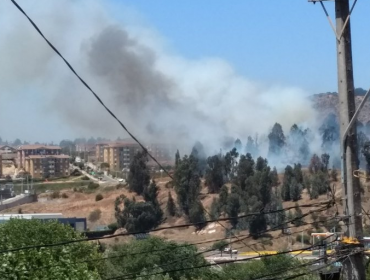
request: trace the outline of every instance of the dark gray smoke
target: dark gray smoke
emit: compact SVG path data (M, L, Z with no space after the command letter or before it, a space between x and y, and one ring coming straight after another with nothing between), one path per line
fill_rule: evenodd
M161 142L174 144L180 148L187 148L187 153L196 141L200 141L209 152L219 151L225 138L229 136L240 139L245 147L249 135L258 135L258 152L263 156L267 156L268 144L267 135L275 122L280 123L286 132L294 123L310 127L316 123L316 114L307 98L308 94L298 88L261 85L237 74L232 66L222 59L205 57L197 60L190 60L174 53L152 29L136 23L123 23L113 19L104 2L83 0L79 1L63 0L56 6L45 0L40 0L35 7L28 2L22 3L31 16L35 18L43 31L112 110L138 138L145 142ZM59 116L59 123L54 125L61 131L72 131L77 136L102 136L114 139L127 136L117 124L45 44L24 18L10 6L1 2L0 11L14 10L14 14L1 12L0 18L3 28L0 38L0 52L13 54L5 58L0 67L0 73L5 73L6 81L0 85L1 90L6 92L15 87L20 98L24 98L24 88L31 88L36 92L39 103L31 102L35 109L34 114L42 114L46 120L53 116ZM310 144L310 150L314 152L321 147L313 140ZM50 126L45 126L45 134L50 133ZM66 11L61 13L61 7L68 7ZM23 63L17 63L19 57ZM26 37L28 43L23 43Z

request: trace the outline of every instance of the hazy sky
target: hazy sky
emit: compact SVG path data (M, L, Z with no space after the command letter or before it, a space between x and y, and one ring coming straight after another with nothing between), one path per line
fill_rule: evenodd
M100 23L109 21L128 26L138 34L143 30L150 30L147 37L151 45L159 45L168 52L185 60L201 62L205 58L219 59L228 63L237 75L255 83L269 87L295 88L310 94L329 91L336 91L336 52L334 35L319 4L314 5L306 0L257 0L253 1L189 0L178 1L168 0L147 1L149 0L83 1L76 0L50 1L23 0L19 2L45 33L72 62L80 72L82 76L89 77L82 66L86 60L80 56L89 41L86 34L93 34L94 28L90 22L100 27ZM74 102L67 94L69 84L82 93L74 99L89 98L88 93L74 81L68 70L48 49L17 9L8 1L0 1L0 24L9 32L0 32L0 55L2 63L0 71L0 119L0 135L4 140L17 138L30 141L59 141L64 138L73 138L81 136L104 136L103 124L97 123L88 129L73 125L73 113L67 122L61 110L70 108L69 103ZM369 38L370 18L370 1L359 0L352 18L353 51L356 87L369 88L370 84L368 65L370 65ZM53 86L61 86L66 93L64 101L60 96L56 99L49 89ZM85 107L83 117L87 119L92 115L105 113L94 108L89 112ZM334 3L327 1L326 6L331 13L334 11ZM98 91L104 91L103 87L96 86ZM71 21L66 19L71 13ZM50 75L54 71L59 75Z

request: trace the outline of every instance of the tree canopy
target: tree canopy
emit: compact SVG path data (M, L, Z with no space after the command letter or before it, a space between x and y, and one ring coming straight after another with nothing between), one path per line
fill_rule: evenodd
M0 277L7 274L6 279L54 279L58 280L73 279L101 279L98 271L101 264L94 262L80 262L102 257L98 250L98 246L92 243L82 242L78 242L63 246L29 249L7 254L0 254ZM0 250L7 250L19 247L57 243L69 240L76 240L85 238L68 225L64 225L55 221L47 222L39 220L12 219L6 223L0 225Z

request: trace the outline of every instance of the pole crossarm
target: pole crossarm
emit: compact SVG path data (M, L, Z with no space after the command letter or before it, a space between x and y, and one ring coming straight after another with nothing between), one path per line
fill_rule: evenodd
M355 0L353 4L342 28L339 34L337 33L336 28L333 23L327 10L324 4L325 1L334 1L332 0L308 0L308 2L312 2L312 3L316 4L316 2L320 2L321 5L325 14L332 29L334 33L337 40L338 40L339 42L342 37L345 29L348 23L354 9L357 2L357 0Z

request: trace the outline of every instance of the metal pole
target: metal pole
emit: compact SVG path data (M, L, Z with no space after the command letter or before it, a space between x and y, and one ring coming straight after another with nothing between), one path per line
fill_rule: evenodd
M361 192L359 179L353 176L353 171L358 169L357 144L357 130L355 125L348 129L348 135L345 134L354 115L356 110L354 89L352 57L351 34L349 14L350 15L349 0L335 0L336 29L337 37L337 55L338 77L339 112L340 122L340 131L345 140L341 143L342 159L342 185L346 201L345 214L349 216L348 235L354 238L362 239L361 198ZM344 271L348 279L365 279L365 268L362 260L363 255L360 253L349 256L343 264ZM343 36L338 38L338 33L343 31Z

